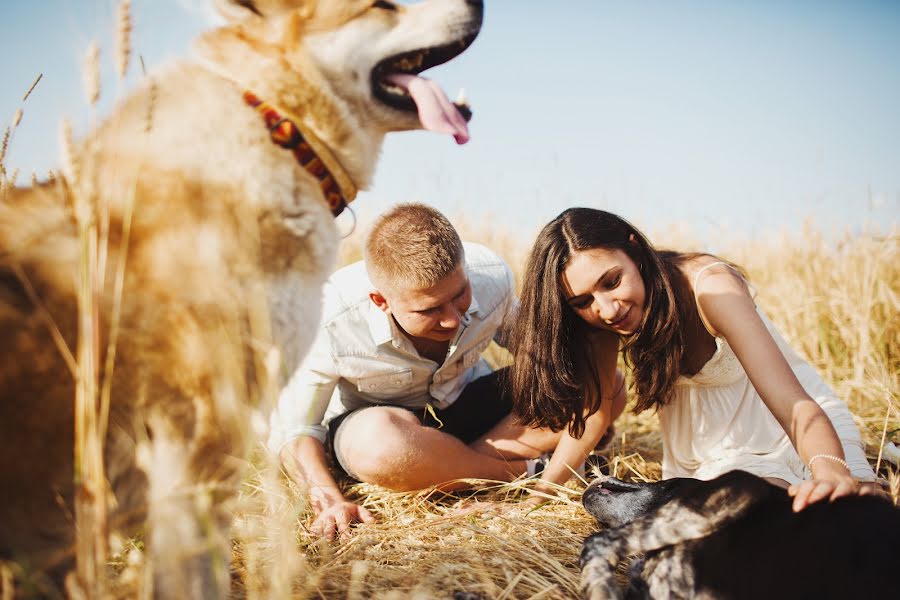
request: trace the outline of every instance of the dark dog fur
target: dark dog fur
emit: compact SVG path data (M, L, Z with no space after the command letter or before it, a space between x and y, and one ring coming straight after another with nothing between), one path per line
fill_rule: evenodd
M675 479L654 483L626 483L613 478L595 481L583 494L583 506L607 529L586 539L581 556L583 595L591 600L624 597L616 582L616 566L627 556L644 553L644 560L633 563L625 598L871 598L888 596L896 585L896 571L900 564L900 511L882 498L857 496L813 504L796 514L786 491L746 472L734 471L710 481Z

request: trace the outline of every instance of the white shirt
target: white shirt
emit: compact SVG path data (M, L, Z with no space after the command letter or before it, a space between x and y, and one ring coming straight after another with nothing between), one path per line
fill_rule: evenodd
M464 247L466 270L472 289L472 302L442 364L420 356L410 341L391 317L378 308L368 296L373 289L362 261L340 269L330 277L323 290L323 319L310 352L297 370L291 375L272 415L268 447L276 453L290 440L306 435L325 441L327 420L348 411L375 405L389 405L420 409L429 403L441 410L454 402L468 383L492 371L481 355L496 334L504 318L516 305L512 272L501 258L483 246L465 242Z

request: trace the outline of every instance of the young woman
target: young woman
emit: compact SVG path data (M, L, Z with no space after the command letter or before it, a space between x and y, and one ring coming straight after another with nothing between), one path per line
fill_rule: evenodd
M810 365L795 353L753 301L755 293L739 267L710 255L656 250L638 230L615 214L593 209L572 207L542 229L530 254L512 343L515 361L510 376L516 411L525 424L567 430L576 438L584 429L586 419L602 409L603 381L611 381L617 351L621 351L633 371L636 411L658 410L664 446L663 477L694 477L707 480L730 470L743 469L790 489L796 511L817 500L857 493L876 493L875 476L864 455L862 442L848 409Z

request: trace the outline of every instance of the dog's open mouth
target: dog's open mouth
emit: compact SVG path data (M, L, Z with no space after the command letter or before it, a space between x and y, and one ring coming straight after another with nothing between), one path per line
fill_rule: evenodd
M462 100L452 104L438 85L418 75L425 70L447 62L463 52L474 40L477 34L472 34L455 43L444 46L414 50L390 57L378 63L372 71L372 88L374 96L385 105L401 111L417 112L424 128L435 132L452 134L460 145L469 139L467 124L472 114L466 102Z
M632 492L640 490L642 485L622 481L612 477L610 477L598 483L598 487L597 491L601 494L615 494Z

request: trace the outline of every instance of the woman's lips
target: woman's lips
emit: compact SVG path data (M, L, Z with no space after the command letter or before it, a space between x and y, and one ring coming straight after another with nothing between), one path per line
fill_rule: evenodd
M625 322L631 311L631 307L619 318L609 324L610 327L617 327Z

